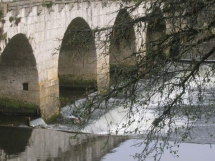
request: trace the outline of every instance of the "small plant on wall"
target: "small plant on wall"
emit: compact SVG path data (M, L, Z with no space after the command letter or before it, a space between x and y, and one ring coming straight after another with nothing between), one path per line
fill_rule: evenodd
M12 17L9 17L9 21L11 24L14 20L14 17L10 16Z
M1 21L3 25L6 21L4 20L6 19L3 19Z
M21 17L17 17L15 20L15 23L18 27L18 25L21 21Z
M54 3L52 1L48 2L43 1L42 4L43 7L51 8L52 7Z
M6 40L7 36L7 33L4 33L4 29L5 19L3 19L3 13L1 9L0 12L0 17L2 25L0 28L0 42L2 40Z
M15 23L18 27L18 25L21 21L21 17L17 17L15 18L11 16L10 18L9 16L9 22L12 23L15 19Z

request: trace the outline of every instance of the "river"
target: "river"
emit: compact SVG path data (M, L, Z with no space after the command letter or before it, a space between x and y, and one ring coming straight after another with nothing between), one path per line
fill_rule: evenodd
M61 109L61 116L54 122L47 124L40 118L33 118L32 124L36 128L30 128L25 125L26 120L22 117L0 117L0 123L3 122L7 124L7 126L0 126L0 159L3 161L43 161L47 160L60 161L62 160L67 161L112 161L117 160L130 161L134 160L133 156L137 153L142 151L143 146L131 146L144 140L144 135L155 118L159 115L158 104L161 99L160 95L155 95L147 108L140 107L136 103L135 108L140 112L133 115L136 119L129 128L120 128L127 123L126 114L123 104L119 103L121 98L111 98L108 104L109 110L101 110L104 114L97 118L93 118L89 123L80 130L76 125L71 122L71 104L66 106ZM189 142L180 144L178 151L179 158L168 150L165 150L162 161L175 160L182 161L188 161L192 160L199 161L205 160L210 161L214 160L215 156L215 137L210 135L215 133L215 119L213 116L206 124L204 120L195 122L190 136L189 137ZM210 88L211 90L205 91L204 96L205 103L212 100L215 92L214 88ZM175 119L175 125L179 127L186 125L186 118L180 117ZM75 103L78 104L84 103L86 99L76 96L81 99L76 99ZM185 93L184 100L185 104L189 99L189 93ZM73 132L77 130L81 131L83 134L77 135ZM113 103L117 101L119 102L118 106L113 107ZM174 136L169 142L173 141L180 136ZM136 134L135 129L138 128L141 133ZM164 134L168 131L165 127L162 132ZM140 93L144 93L144 90L140 88ZM208 86L214 87L214 82ZM151 157L146 160L151 161L153 157ZM192 86L194 93L196 88ZM144 116L144 120L138 120ZM18 127L11 127L13 126L20 126ZM95 93L90 94L94 95Z
M126 137L114 136L97 135L85 134L77 135L73 133L63 132L54 130L42 129L38 129L10 127L6 127L2 126L4 127L0 127L0 160L3 161L86 161L100 161L103 156L113 148L126 139Z

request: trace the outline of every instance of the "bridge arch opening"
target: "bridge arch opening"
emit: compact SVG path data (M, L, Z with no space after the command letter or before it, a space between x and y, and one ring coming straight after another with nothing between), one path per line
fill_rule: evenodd
M33 50L26 36L20 33L12 37L1 55L0 68L0 75L1 73L0 80L0 108L3 113L26 114L36 114L38 110L40 103L40 96L38 78L38 73L36 65L36 61L33 52Z
M166 56L163 49L162 48L162 43L161 39L165 36L166 32L166 23L164 19L163 18L163 14L160 8L158 7L156 7L149 15L151 18L148 23L147 27L146 36L146 52L147 64L151 65L152 64L147 62L151 62L156 63L156 59L164 58Z
M118 14L114 23L110 38L110 49L109 53L110 59L110 68L111 80L115 72L117 74L116 70L120 70L123 68L129 68L135 65L137 61L137 59L134 53L136 52L136 45L135 38L136 40L134 28L131 17L126 9L121 9Z
M97 63L96 50L93 32L90 27L84 19L80 17L76 17L78 18L73 19L69 25L65 33L62 41L58 63L58 72L60 91L60 97L62 97L62 93L61 91L66 89L72 91L79 89L85 90L87 88L97 88Z
M181 41L179 37L175 37L169 38L170 39L164 41L166 34L170 34L176 32L177 32L177 28L174 27L177 22L173 21L170 19L165 20L163 15L168 16L169 12L164 14L160 7L155 7L154 10L148 15L152 17L151 18L148 23L146 37L146 53L147 63L148 63L151 67L152 63L155 64L159 60L167 59L170 60L177 60L178 58L179 52L179 48ZM170 43L175 42L172 44ZM150 63L147 62L152 62Z

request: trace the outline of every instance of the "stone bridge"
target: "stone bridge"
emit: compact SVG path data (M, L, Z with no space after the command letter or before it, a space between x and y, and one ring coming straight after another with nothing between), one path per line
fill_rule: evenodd
M142 31L142 35L136 33L134 26L126 30L125 38L121 38L121 40L107 41L113 37L118 37L121 33L120 29L112 30L112 26L120 24L125 20L131 20L144 14L145 10L144 6L138 8L130 14L121 8L125 6L131 6L135 2L111 1L103 0L105 1L94 0L90 1L72 0L57 0L53 1L35 0L27 0L25 1L19 1L1 2L1 12L0 45L1 49L0 76L0 113L8 113L12 112L19 113L27 113L30 111L40 109L41 116L46 120L53 118L59 114L59 86L71 87L96 86L100 89L108 86L110 66L120 62L123 65L134 65L137 59L129 60L124 59L129 55L139 49L141 42L146 40L146 32ZM125 45L128 39L130 45ZM15 108L10 109L11 105Z

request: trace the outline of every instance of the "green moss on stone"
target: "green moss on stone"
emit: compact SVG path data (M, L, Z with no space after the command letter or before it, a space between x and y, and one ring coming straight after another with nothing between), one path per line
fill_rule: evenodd
M9 17L9 22L12 23L10 22L14 21L14 17L10 16L12 17Z
M51 8L54 4L52 1L50 2L42 2L42 7L44 7Z
M8 114L23 115L27 115L31 114L33 115L37 115L38 113L39 106L35 104L25 102L21 101L19 101L8 99L0 99L0 113L4 114Z
M97 82L95 81L97 80L91 79L86 79L78 78L74 78L74 76L70 75L63 75L59 76L59 82L61 87L77 88L95 87L96 87Z
M46 123L48 123L56 119L59 115L59 111L55 113L55 114L48 118L43 118Z
M118 69L123 70L130 70L136 68L136 65L124 64L110 64L110 70L114 71L115 69L120 70Z

